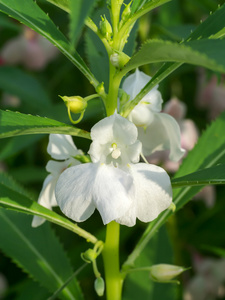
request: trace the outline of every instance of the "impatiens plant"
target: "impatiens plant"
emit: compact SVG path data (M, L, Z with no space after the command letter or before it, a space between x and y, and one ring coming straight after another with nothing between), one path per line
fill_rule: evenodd
M44 289L36 285L30 289L32 294L27 297L33 300L38 290L38 299L96 299L103 296L108 300L135 299L149 299L154 297L152 282L176 283L175 277L186 271L188 266L181 267L179 262L159 261L153 258L162 247L149 251L149 240L153 246L160 237L159 228L167 221L174 220L175 213L197 194L206 185L221 185L225 183L225 113L221 114L215 122L207 128L192 151L186 154L182 146L180 127L176 119L162 110L163 97L159 89L162 81L168 81L169 75L184 64L204 67L217 74L225 73L225 29L225 4L218 8L189 33L182 31L181 38L168 29L159 27L169 40L161 33L161 39L155 39L157 31L139 47L135 41L139 26L141 41L146 33L142 26L144 22L150 23L149 12L152 17L174 5L175 0L134 0L130 2L121 0L96 1L68 0L0 0L0 10L5 23L17 28L4 14L11 17L34 31L35 40L41 35L57 48L67 59L60 56L55 70L50 65L41 81L46 84L49 94L41 87L40 83L24 71L7 65L7 46L3 47L0 71L0 87L3 91L19 97L21 102L20 112L0 110L0 138L14 138L3 154L7 158L24 149L33 150L34 142L39 142L43 134L49 134L47 152L52 158L46 165L48 175L41 173L39 178L43 179L42 189L26 191L21 185L4 171L0 173L0 247L5 254L10 257ZM146 157L158 151L167 151L170 160L177 162L187 155L173 179L159 166L148 163ZM25 186L34 175L38 177L38 169L23 171L28 176L24 179ZM132 251L126 251L126 234L131 237ZM93 271L86 281L82 277L84 272L90 271L92 264ZM54 231L62 238L66 240L63 249ZM73 64L79 72L71 78ZM23 54L23 65L27 66L26 57ZM21 291L21 297L25 297L26 288ZM176 299L173 292L167 299ZM61 227L50 226L46 220ZM161 290L163 299L168 295ZM142 234L137 240L136 232ZM41 152L45 152L46 147L41 147ZM122 237L120 245L120 226Z

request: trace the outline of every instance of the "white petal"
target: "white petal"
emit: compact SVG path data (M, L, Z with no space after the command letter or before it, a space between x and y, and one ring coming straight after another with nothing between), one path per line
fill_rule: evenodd
M50 173L55 177L59 177L62 172L68 167L68 163L67 161L63 161L61 162L57 161L49 160L46 166L46 170Z
M135 225L136 223L136 217L137 219L136 212L136 208L135 201L133 201L129 210L121 217L116 219L115 221L120 224L123 225L127 225L125 226L131 227Z
M110 142L112 143L117 140L118 142L122 140L124 144L132 144L136 141L137 137L137 130L135 126L131 122L126 119L115 113L109 117L107 117L100 121L92 127L91 132L91 136L92 140L96 141L100 144L106 144ZM93 154L89 152L91 156Z
M137 69L136 69L135 73L132 74L127 77L124 81L122 88L129 96L130 94L130 100L134 99L136 95L140 92L143 87L150 81L151 77L142 72Z
M131 196L134 192L133 187L133 180L131 175L127 172L115 167L102 164L87 163L67 169L60 177L56 186L56 198L59 205L64 214L70 218L78 222L84 221L93 213L95 208L97 208L103 220L103 223L106 224L126 213L131 204Z
M134 144L127 147L126 148L126 152L128 159L127 163L133 162L131 163L138 163L140 159L140 154L142 151L142 144L138 139Z
M132 174L134 179L135 191L136 191L135 196L136 210L137 218L144 222L149 222L156 218L161 212L169 207L172 201L172 189L170 179L168 175L165 170L157 166L143 163L131 165Z
M130 100L133 100L136 96L149 81L150 81L151 77L142 72L137 69L136 68L136 72L127 77L124 82L122 88L129 96L130 94ZM145 95L141 101L142 102L148 102L150 105L150 109L157 112L161 111L161 108L163 100L162 101L161 93L157 90L158 86L157 84L149 93Z
M84 221L92 215L95 209L95 207L92 201L92 193L93 185L97 170L96 165L91 163L87 163L85 164L81 164L77 166L71 167L65 170L60 176L58 181L56 185L56 199L59 206L64 214L75 221L80 222Z
M148 104L140 103L138 105L134 107L134 108L131 112L127 118L137 126L146 127L150 125L154 118L154 114L151 110Z
M181 148L181 138L180 129L178 124L175 119L167 114L161 113L154 113L154 120L146 130L142 128L138 128L138 134L139 132L138 139L142 142L144 155L149 155L155 151L166 150L170 150L169 158L174 161L178 161L185 154L185 150Z
M111 149L111 143L105 144L101 144L96 140L94 140L91 144L88 152L90 155L93 163L95 163L100 162L105 163L107 157L111 152L110 147Z
M58 178L53 177L52 175L48 175L45 180L43 184L43 186L38 199L38 203L43 206L51 210L53 206L57 206L57 203L55 197L55 189L56 183ZM34 216L32 222L32 227L35 227L39 226L45 222L45 219L37 216Z
M52 158L62 160L70 158L71 156L75 156L81 153L75 146L71 136L70 135L54 134L50 134L49 139L49 143L47 148L47 152L51 155Z
M131 197L134 193L133 182L133 178L129 173L110 165L103 165L103 164L98 167L98 171L95 180L93 190L93 200L95 203L96 207L99 211L103 220L103 223L106 224L120 217L126 213L130 207L132 202Z

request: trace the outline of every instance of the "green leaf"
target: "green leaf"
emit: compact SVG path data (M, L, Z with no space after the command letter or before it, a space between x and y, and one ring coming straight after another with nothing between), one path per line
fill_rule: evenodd
M145 64L152 63L164 62L168 62L187 63L205 67L214 70L214 71L225 72L225 58L224 54L225 44L225 40L216 40L202 39L202 40L186 42L181 44L171 42L167 41L157 40L150 40L144 44L142 48L133 56L122 71L121 71L123 75L133 69Z
M67 279L74 273L66 255L63 250L54 233L48 223L35 229L31 227L32 217L5 210L1 207L6 207L20 210L29 213L36 207L42 212L48 211L29 198L29 193L10 177L4 173L0 173L0 227L5 229L0 231L0 248L4 251L6 255L11 257L23 270L31 275L37 281L51 292L53 292L62 286ZM64 289L60 296L60 299L83 299L80 289L77 282L74 277L73 282ZM50 211L48 215L56 215L56 219L61 220L65 219L66 223L75 225L68 220Z
M53 4L63 10L67 12L71 11L70 10L70 5L69 0L46 0L49 2Z
M76 45L78 39L80 35L82 28L83 28L85 19L88 17L91 12L96 1L97 0L82 1L84 0L70 0L70 12L71 10L70 17L70 38L72 46Z
M104 86L107 91L108 88L108 83L109 79L107 75L105 74L109 74L109 68L108 55L103 45L96 34L94 33L89 29L88 28L85 34L85 48L90 68L95 76L97 77L100 82L104 82Z
M74 49L71 53L71 47L65 36L60 32L45 12L40 9L36 2L32 0L16 1L18 0L0 0L0 10L21 22L34 30L49 40L53 44L74 64L86 77L93 85L95 87L99 84L78 53Z
M11 94L19 97L22 102L27 104L31 107L35 108L36 111L42 111L49 108L51 104L48 96L45 91L39 83L31 76L20 70L13 67L7 66L1 66L0 71L0 89L1 89Z
M172 180L172 186L173 188L177 188L187 186L196 186L216 184L216 185L221 184L225 184L225 164L222 164L217 166L204 169L198 171Z
M209 38L215 38L215 34L216 34L222 30L224 30L225 22L224 24L225 16L225 4L224 4L220 7L203 22L189 35L188 40L193 40Z
M40 205L34 201L32 201L28 193L19 185L13 180L4 173L0 173L0 206L9 209L28 214L36 215L56 224L61 226L83 237L94 244L97 240L96 238L67 219L48 209Z
M214 122L208 128L202 135L194 149L188 153L174 179L184 176L188 173L191 173L196 171L202 169L210 168L219 164L225 163L225 137L224 133L225 123L225 112L223 112L219 118ZM155 220L151 222L140 239L132 253L130 255L125 263L129 265L133 263L137 257L137 253L140 253L145 247L149 241L154 235L157 230L161 227L172 213L172 210L167 209ZM175 204L177 209L179 209L189 201L194 195L200 191L202 187L198 186L194 187L188 186L188 187L176 189L173 192L173 201Z
M5 210L0 207L0 227L5 229L0 231L0 247L5 254L10 257L26 272L50 291L53 292L62 285L73 272L67 257L64 252L60 244L48 223L45 224L36 229L31 228L31 217L19 214L15 212ZM74 299L83 299L80 289L76 280L74 279L72 283L66 287L60 295L60 299L65 299L69 300Z
M134 0L132 4L131 11L131 13L134 13L139 9L145 4L147 0Z
M18 135L37 134L48 134L53 133L68 134L85 138L90 139L90 134L85 131L63 123L50 119L42 117L23 114L21 113L9 111L4 111L0 110L0 138L4 138Z
M149 271L137 271L128 273L124 283L124 291L123 300L149 299L164 299L165 295L167 300L175 300L175 293L177 286L170 284L160 283L156 283L151 280L149 275ZM146 247L140 254L135 262L134 268L138 268L150 266L164 262L164 263L173 264L173 253L170 240L167 232L165 226L163 226Z

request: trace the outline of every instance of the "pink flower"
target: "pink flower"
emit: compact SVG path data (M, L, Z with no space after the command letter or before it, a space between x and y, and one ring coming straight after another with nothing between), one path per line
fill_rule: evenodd
M209 120L215 119L221 112L225 110L225 79L223 78L222 78L220 83L218 83L218 79L216 75L213 75L209 81L207 81L205 77L206 77L204 70L200 69L199 82L199 89L197 95L196 101L198 106L201 108L207 109L207 116Z
M44 68L48 62L55 58L58 53L58 51L56 47L52 45L49 41L29 28L24 26L24 29L22 34L8 41L3 47L0 54L2 62L8 64L12 65L16 64L20 64L24 65L27 69L36 70L40 70Z

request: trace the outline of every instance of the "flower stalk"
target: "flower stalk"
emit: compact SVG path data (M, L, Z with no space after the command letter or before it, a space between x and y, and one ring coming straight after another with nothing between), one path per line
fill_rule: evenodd
M120 228L120 224L113 221L107 225L106 234L106 238L103 252L103 256L105 272L106 290L107 300L121 300L123 280L123 277L120 271L119 258L119 244Z

